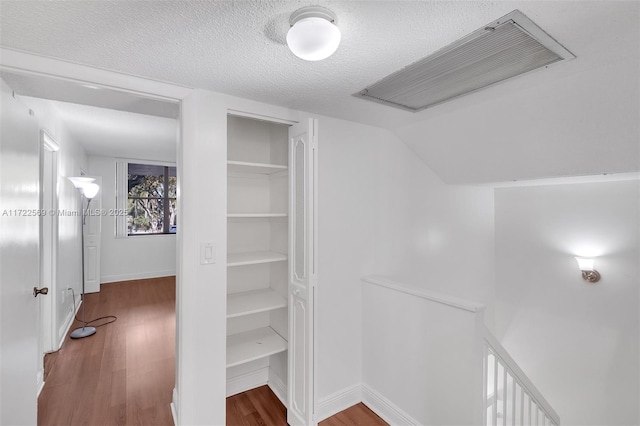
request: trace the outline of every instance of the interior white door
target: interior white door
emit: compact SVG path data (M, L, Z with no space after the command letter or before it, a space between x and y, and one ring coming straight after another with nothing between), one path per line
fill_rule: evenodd
M101 189L92 200L89 206L84 227L85 273L85 293L94 293L100 291L100 254L101 232L101 224L102 216L105 212L101 211ZM102 180L101 176L89 176L95 179L94 183L98 184L102 189Z
M33 287L39 287L39 173L39 127L36 119L26 107L13 98L12 92L5 82L0 80L1 89L0 110L0 333L0 425L35 425L37 421L37 396L36 377L38 361L38 342L39 300L34 298Z
M310 120L292 126L289 131L290 198L289 267L289 333L288 356L288 402L287 420L290 426L315 425L314 338L314 304L317 279L316 263L317 249L316 202L317 174L317 119Z

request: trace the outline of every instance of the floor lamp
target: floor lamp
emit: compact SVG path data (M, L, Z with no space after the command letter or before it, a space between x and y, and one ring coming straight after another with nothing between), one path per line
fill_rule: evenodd
M77 339L87 337L96 333L96 327L87 326L85 315L85 270L84 247L84 228L86 220L86 210L82 208L83 204L82 198L87 198L87 204L86 209L88 209L91 201L97 194L100 188L95 182L94 184L95 179L83 176L79 177L70 177L68 178L80 192L82 196L80 203L82 215L81 238L82 279L82 293L81 297L82 303L82 320L83 326L74 330L70 336L73 339Z

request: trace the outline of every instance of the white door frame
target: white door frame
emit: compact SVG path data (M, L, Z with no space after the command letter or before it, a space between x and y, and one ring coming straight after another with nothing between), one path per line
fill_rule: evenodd
M60 147L53 137L44 130L40 131L40 208L41 212L40 219L40 285L49 289L48 297L40 297L41 321L39 343L39 355L38 376L38 390L42 390L44 369L43 359L45 354L59 349L60 345L56 338L57 309L56 298L58 296L57 287L58 218L56 213L58 209L58 151Z

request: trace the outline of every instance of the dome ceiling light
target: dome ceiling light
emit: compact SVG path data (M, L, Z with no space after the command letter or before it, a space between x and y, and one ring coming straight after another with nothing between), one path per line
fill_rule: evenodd
M317 6L309 6L296 10L290 17L290 28L286 36L287 44L292 52L299 58L309 61L315 61L322 60L332 55L337 49L341 39L341 35L340 31L336 25L336 15L331 11L323 7Z

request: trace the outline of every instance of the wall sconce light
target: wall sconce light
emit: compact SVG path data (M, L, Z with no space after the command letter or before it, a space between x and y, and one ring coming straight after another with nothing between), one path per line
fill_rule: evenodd
M579 267L582 273L582 278L587 281L591 283L597 283L600 279L600 274L594 268L594 259L590 258L586 258L576 257Z

